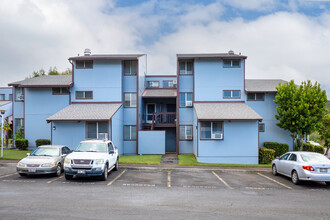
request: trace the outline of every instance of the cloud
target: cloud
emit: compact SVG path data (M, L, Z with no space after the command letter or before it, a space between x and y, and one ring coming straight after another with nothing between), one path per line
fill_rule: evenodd
M244 10L264 11L268 11L274 9L279 3L278 1L274 0L233 0L225 0L226 4L227 4L233 7Z

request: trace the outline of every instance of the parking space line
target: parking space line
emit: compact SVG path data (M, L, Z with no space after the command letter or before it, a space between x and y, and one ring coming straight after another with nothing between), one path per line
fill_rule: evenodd
M212 171L212 172L225 186L230 189L233 189L231 186L218 175L214 172L216 171Z
M107 185L111 185L125 173L127 169L124 170L114 179L107 184Z
M171 187L171 171L168 171L167 180L167 187Z
M64 177L63 175L59 177L54 179L47 182L49 184L60 179Z
M0 178L3 178L11 176L16 174L18 173L11 173L13 174L9 174L2 176L0 176Z
M292 187L286 185L276 180L269 177L258 172L257 174L263 177L276 183L288 189L292 189Z

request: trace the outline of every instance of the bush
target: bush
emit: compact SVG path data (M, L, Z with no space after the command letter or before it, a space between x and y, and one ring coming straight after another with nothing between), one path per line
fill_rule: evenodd
M289 151L289 145L284 143L272 142L264 142L264 147L269 149L273 149L275 152L275 157L280 156L284 154Z
M275 152L275 150L266 148L264 147L259 147L259 164L267 164L271 163L274 158Z
M15 142L16 148L18 148L20 150L27 150L28 148L28 140L26 139L16 139Z
M303 146L302 150L305 151L311 152L315 152L319 153L324 154L324 147L322 146L313 145L307 142L308 143L303 143L302 146Z
M36 142L36 147L38 147L42 145L50 145L51 141L48 139L37 139Z
M314 148L314 152L315 152L319 153L324 154L324 147L323 146L319 146L315 145Z

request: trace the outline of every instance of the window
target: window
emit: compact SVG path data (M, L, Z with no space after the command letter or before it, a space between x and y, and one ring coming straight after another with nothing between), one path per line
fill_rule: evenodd
M5 94L0 94L0 98L1 102L3 100L5 100Z
M192 93L180 93L180 107L192 107Z
M136 75L137 73L137 61L133 61L135 60L131 61L125 61L123 62L124 70L124 75Z
M239 68L240 66L240 60L223 60L223 67L228 68Z
M18 101L23 101L24 99L24 90L25 89L21 88L16 87L15 90L15 100Z
M93 99L93 91L76 91L76 99Z
M159 81L147 81L147 87L150 88L159 88Z
M24 119L22 118L16 118L15 121L15 133L20 133L24 135Z
M296 154L291 154L288 160L291 161L296 161L297 159L297 158Z
M67 88L52 88L52 94L55 95L64 95L69 94L69 89Z
M180 75L191 75L192 73L193 66L193 62L191 61L180 61L179 64L180 71Z
M76 69L92 69L93 67L93 61L91 60L77 60L76 63Z
M136 126L134 125L125 125L124 128L124 140L129 140L127 141L136 140Z
M11 100L13 100L13 95L11 94L9 94L9 100L13 101Z
M62 155L71 153L71 150L67 147L63 147L62 150Z
M166 88L176 88L176 80L165 80L167 81L163 81L163 87Z
M136 93L125 93L124 96L124 107L129 107L127 108L133 107L131 108L136 107Z
M258 126L258 131L260 132L264 132L265 130L265 124L263 123L259 123Z
M250 101L264 101L264 93L248 93L247 96L247 100Z
M108 153L113 152L114 154L114 149L112 143L109 143L108 146Z
M235 99L235 98L239 99L241 95L239 94L241 93L240 90L224 90L223 93L223 98L231 99Z
M223 122L201 122L201 139L219 139L219 140L223 139Z
M108 137L108 122L87 122L87 139L107 139Z
M285 154L279 158L281 159L279 160L287 160L287 159L290 154L291 153L287 153Z
M180 125L180 140L192 140L192 125Z

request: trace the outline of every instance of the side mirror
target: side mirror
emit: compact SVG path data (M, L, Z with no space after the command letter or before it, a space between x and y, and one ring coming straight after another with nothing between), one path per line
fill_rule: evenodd
M110 150L109 153L110 154L114 154L114 150Z
M27 156L30 156L30 153L27 153Z
M276 159L280 160L282 159L278 156L277 155Z

